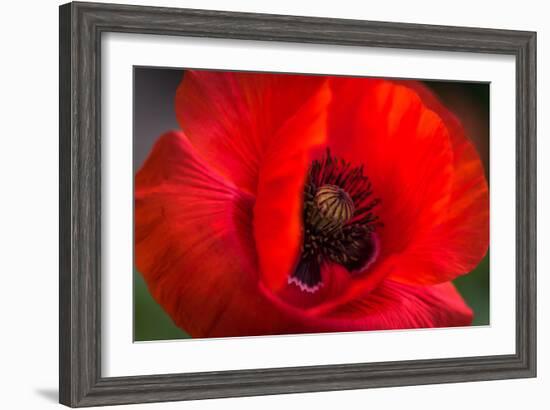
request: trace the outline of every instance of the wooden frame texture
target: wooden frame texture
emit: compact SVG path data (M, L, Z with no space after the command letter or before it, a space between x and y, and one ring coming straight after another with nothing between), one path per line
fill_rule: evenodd
M87 3L70 3L60 7L60 378L60 402L71 407L273 394L530 377L536 376L536 33L532 32L273 15ZM483 53L510 54L516 58L516 141L517 193L516 222L517 226L516 305L516 353L510 355L338 365L106 378L101 376L100 296L101 292L101 102L100 93L101 35L106 32L116 32L258 40Z

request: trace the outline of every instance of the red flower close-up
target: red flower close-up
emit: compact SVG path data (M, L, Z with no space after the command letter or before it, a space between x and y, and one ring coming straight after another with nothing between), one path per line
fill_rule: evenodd
M420 81L323 76L211 71L185 71L176 93L174 106L179 128L159 136L135 178L135 263L151 295L177 326L194 338L467 326L472 323L473 312L451 281L472 271L486 255L489 242L489 192L483 164L461 121Z

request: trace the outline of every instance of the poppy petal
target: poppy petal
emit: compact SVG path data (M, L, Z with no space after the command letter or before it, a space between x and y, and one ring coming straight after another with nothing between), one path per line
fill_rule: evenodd
M265 290L267 297L271 297L281 310L287 310L302 320L300 333L316 332L334 332L403 329L464 326L470 326L473 318L473 312L466 304L451 282L428 286L412 286L389 280L385 280L374 291L363 297L349 302L321 315L313 309L309 311L299 310L276 299Z
M450 132L450 136L453 149L453 175L450 202L444 220L433 228L425 242L417 242L410 248L408 257L400 262L400 269L391 278L407 283L415 283L426 284L453 279L457 276L468 273L477 266L488 250L489 242L489 190L482 163L474 146L466 136L460 121L442 105L432 93L420 84L413 82L412 87L422 98L425 104L442 118ZM404 273L413 268L423 270L425 274L412 276Z
M297 112L277 131L262 161L259 171L258 186L254 214L254 233L262 278L269 288L279 291L286 285L299 256L299 251L302 238L302 217L304 185L311 159L311 153L326 142L326 108L330 100L330 90L326 84L318 89L316 94L303 104Z
M447 281L467 272L483 257L488 244L488 198L484 174L477 154L463 134L457 134L455 124L448 125L446 116L438 115L413 88L398 84L383 80L333 79L332 84L334 97L331 106L330 145L336 153L349 160L365 164L366 173L372 181L375 194L383 201L377 211L384 225L379 231L381 246L379 264L391 255L395 267L391 277L404 283L419 284L433 284Z
M176 94L176 114L180 126L194 146L211 166L242 189L252 193L256 192L260 165L272 140L280 129L318 89L325 81L324 77L261 73L197 71L186 71Z
M341 318L344 322L342 326L357 326L367 330L397 329L466 326L470 326L473 318L473 312L466 304L452 283L448 282L430 286L412 286L385 279L377 289L363 298L358 299L340 307L331 313L330 318Z
M153 297L167 312L176 324L193 336L208 336L216 333L223 325L223 336L233 335L250 329L243 328L261 320L261 314L268 317L279 314L272 308L267 313L266 302L257 289L258 279L251 222L251 217L254 198L211 170L197 154L183 133L171 132L160 137L147 160L135 177L135 258L136 266L143 276ZM277 324L276 317L271 318Z
M381 246L381 260L384 256L403 252L409 244L441 217L441 211L446 208L449 198L452 174L452 150L447 131L439 117L425 107L418 96L407 88L382 80L337 78L332 81L334 98L331 104L329 145L336 155L358 165L364 164L366 174L372 182L374 195L382 201L376 212L384 225L379 231Z

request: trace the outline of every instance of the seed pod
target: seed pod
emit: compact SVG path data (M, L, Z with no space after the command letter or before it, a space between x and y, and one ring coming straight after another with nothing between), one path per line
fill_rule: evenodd
M327 184L320 187L315 194L315 204L322 218L324 219L332 225L342 226L352 218L355 210L353 201L347 192L346 192L339 187L334 185Z

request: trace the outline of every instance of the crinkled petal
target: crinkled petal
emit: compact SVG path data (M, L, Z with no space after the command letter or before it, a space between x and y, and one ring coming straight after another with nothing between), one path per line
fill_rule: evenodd
M444 120L450 135L453 151L453 174L450 200L443 220L433 228L429 235L409 248L408 256L403 259L392 277L405 283L436 283L442 280L450 280L460 275L468 273L477 266L488 250L489 242L489 190L482 163L474 146L466 136L460 121L441 104L433 94L419 83L410 83L411 87L422 97L424 103ZM412 269L423 269L424 275L412 276L406 273Z
M374 195L383 201L376 211L384 225L380 230L381 251L384 255L402 252L440 217L441 211L447 207L452 177L452 150L447 130L439 117L425 107L419 97L411 90L384 80L339 78L332 80L334 97L331 105L329 145L336 155L356 164L364 164L366 173L373 185Z
M280 328L290 322L262 296L258 289L258 277L251 220L254 198L212 170L197 154L183 133L171 132L160 137L147 160L136 176L135 183L135 264L143 276L153 297L166 311L177 325L195 337L222 336L269 333L273 326ZM267 319L270 326L261 325Z
M485 177L477 154L463 133L459 133L456 123L449 122L450 117L441 114L425 101L414 88L403 85L411 82L393 83L385 80L353 79L332 79L333 99L331 106L329 144L336 154L353 162L365 164L365 172L373 183L374 194L383 201L377 211L384 226L379 229L381 248L378 264L387 264L386 258L392 258L392 278L405 283L418 284L433 284L447 281L469 271L484 255L488 242L488 198ZM352 294L362 293L363 289L349 289Z
M260 166L277 133L318 90L326 81L320 76L289 75L281 74L190 70L185 73L176 95L176 115L180 125L194 146L211 166L242 189L252 193L256 193Z
M303 332L333 332L425 328L467 326L471 325L473 314L451 282L428 286L418 286L408 285L385 279L375 290L362 298L358 298L322 314L314 309L308 312L296 309L277 300L282 310L287 309L303 319Z
M473 317L472 311L466 304L452 283L448 282L436 285L426 286L414 286L403 284L386 279L377 289L363 298L358 299L340 307L329 315L330 318L343 320L342 326L357 326L370 330L420 328L466 326L471 325Z

